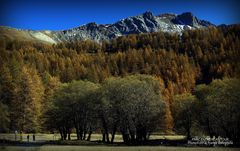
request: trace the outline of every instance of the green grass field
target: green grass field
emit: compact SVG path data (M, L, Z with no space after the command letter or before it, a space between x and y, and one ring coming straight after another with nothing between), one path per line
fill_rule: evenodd
M54 145L46 145L37 147L15 146L12 146L0 147L0 151L239 151L239 148L213 148L195 147L173 147L157 146L153 146L155 147L150 146L124 147L119 147L99 146L72 146Z
M53 140L59 140L61 138L60 135L61 134L35 134L36 143L37 142L41 142ZM14 141L15 139L15 134L2 134L4 133L0 134L0 139L10 140ZM100 134L92 134L91 139L91 141L98 141L102 139L102 135ZM22 141L26 142L27 140L27 135L31 136L30 137L30 140L28 141L32 142L33 141L32 138L33 138L32 135L34 134L22 134ZM120 135L116 135L115 138L115 142L122 142L122 136ZM71 140L76 140L77 138L76 134L71 134ZM20 134L17 134L17 140L20 140Z
M93 145L89 144L87 145L82 142L82 144L78 145L66 145L67 143L64 145L35 145L35 146L27 143L23 145L18 146L14 146L8 145L0 146L0 151L177 151L210 151L238 151L239 149L240 148L235 148L213 147L185 147L181 146L177 147L171 146L110 146L102 144L101 145L97 145L93 143ZM157 135L153 135L149 138L153 140L156 139L179 140L186 138L183 136L169 135L170 136ZM53 140L53 134L36 134L36 142L41 142ZM15 135L13 134L0 134L0 139L15 140ZM93 133L91 141L101 140L101 134L94 134ZM26 142L27 140L27 135L30 135L30 141L32 141L32 134L23 134L23 141ZM116 138L115 142L122 142L122 138L121 135L117 135ZM60 136L55 134L55 140L59 140ZM76 134L73 134L71 138L71 139L75 140L76 138ZM20 136L19 134L16 139L19 140Z

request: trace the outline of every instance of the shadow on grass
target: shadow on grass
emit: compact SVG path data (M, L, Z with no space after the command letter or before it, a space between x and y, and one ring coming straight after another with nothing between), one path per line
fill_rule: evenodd
M33 146L52 145L73 145L92 146L114 146L157 146L161 145L168 146L183 146L187 144L187 140L172 140L160 139L150 140L145 142L129 144L126 144L122 142L109 143L105 143L101 141L93 141L75 140L62 140L50 141L38 142L34 142L16 141L0 139L0 145L13 146Z
M214 145L189 145L187 139L176 140L160 139L149 140L145 142L141 142L129 144L126 144L122 142L108 143L107 143L100 141L94 141L76 140L57 140L53 141L35 142L17 141L8 140L2 139L0 139L0 146L21 146L30 147L34 146L51 145L63 145L88 146L166 146L185 147L211 147ZM227 146L230 147L238 147L240 146L232 145Z

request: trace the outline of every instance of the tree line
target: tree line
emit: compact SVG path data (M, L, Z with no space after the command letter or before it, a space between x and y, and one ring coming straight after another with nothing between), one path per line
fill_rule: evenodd
M233 141L234 145L240 145L240 132L239 128L240 124L240 111L239 113L240 105L240 80L236 78L228 79L230 78L225 78L221 80L215 80L208 85L202 84L197 86L192 93L183 94L174 96L172 107L174 122L175 123L174 128L176 131L187 135L188 139L193 135L198 135L199 131L202 133L211 137L215 136L219 136L223 137L228 138Z
M100 85L87 81L74 81L68 84L64 84L59 88L57 92L53 97L53 103L52 108L47 111L46 115L46 124L49 126L48 129L58 129L63 139L69 139L73 128L75 129L77 135L77 139L82 140L90 140L92 132L97 132L102 133L102 141L104 142L113 143L116 133L122 134L123 141L128 144L146 141L149 137L151 133L155 131L161 124L163 125L165 117L165 103L162 98L160 85L158 80L150 76L144 75L134 75L121 78L117 77L108 79Z

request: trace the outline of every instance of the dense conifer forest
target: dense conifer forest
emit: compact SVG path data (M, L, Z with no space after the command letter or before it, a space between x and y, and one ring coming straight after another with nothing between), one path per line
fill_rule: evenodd
M119 37L110 41L105 41L98 43L91 41L75 41L50 45L50 44L32 42L21 39L13 41L3 37L0 42L0 114L1 132L10 132L16 130L27 132L47 132L56 130L61 133L62 139L66 139L73 131L77 133L77 139L90 139L92 133L102 133L104 142L113 142L115 133L121 133L125 143L134 143L147 140L151 132L158 132L184 134L190 137L199 133L203 133L212 136L220 136L227 137L239 144L240 128L240 104L239 100L240 94L240 25L230 25L185 31L182 35L160 32Z

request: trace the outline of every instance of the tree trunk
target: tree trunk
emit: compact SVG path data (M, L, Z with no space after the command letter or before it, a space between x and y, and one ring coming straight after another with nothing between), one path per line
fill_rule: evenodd
M76 129L77 139L78 140L80 140L79 129Z
M71 140L71 136L69 135L71 135L69 131L68 136L68 140Z
M116 128L115 126L112 132L111 143L113 143L115 138Z
M61 140L63 140L63 133L61 129L62 128L59 128L59 132L61 137Z
M77 136L77 140L80 140L79 129L79 127L77 123L75 121L75 125L74 123L75 127Z
M214 134L211 128L209 118L205 119L207 120L207 130L210 137L213 138Z
M90 141L92 132L92 130L90 130L87 138L87 141Z
M83 136L83 140L87 139L86 138L86 133L87 133L84 129Z
M109 133L107 132L105 134L106 136L106 140L108 144L110 141L109 137Z
M103 133L103 140L102 138L103 142L107 141L108 144L110 142L109 137L107 124L104 118L105 117L100 118L102 119L102 125L104 130Z
M190 128L187 128L187 140L190 140L191 139Z
M122 133L122 137L125 144L130 144L129 141L129 135L124 132L120 132Z
M105 137L105 133L106 132L102 131L102 142L105 142L106 141Z
M192 122L191 117L187 117L188 119L186 128L187 134L187 139L190 140L191 138L191 128L192 124L191 126Z
M81 127L79 126L80 127L79 130L79 134L80 140L83 140L83 131Z
M62 139L66 140L67 138L67 131L65 127L63 129L63 134L64 138Z

